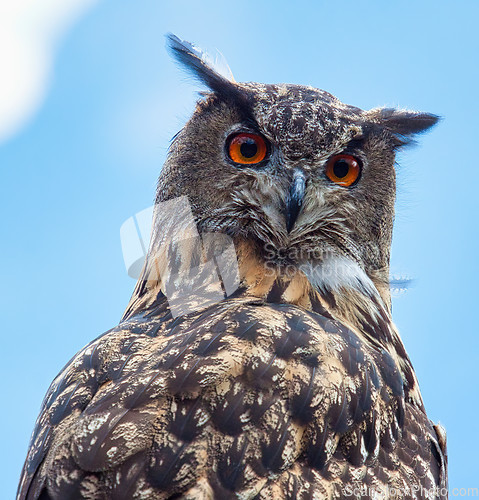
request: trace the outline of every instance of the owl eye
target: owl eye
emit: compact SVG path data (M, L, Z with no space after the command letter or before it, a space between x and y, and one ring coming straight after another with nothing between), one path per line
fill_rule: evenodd
M227 151L230 158L233 162L240 164L256 164L264 160L267 154L267 146L263 137L257 134L249 133L239 133L229 137L227 143Z
M341 154L331 157L328 161L326 167L326 174L330 180L339 185L347 187L353 185L359 178L361 171L361 164L359 159L351 155L345 154Z

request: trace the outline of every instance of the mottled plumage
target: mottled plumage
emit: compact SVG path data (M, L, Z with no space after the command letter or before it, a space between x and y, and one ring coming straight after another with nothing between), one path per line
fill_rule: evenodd
M413 368L391 318L389 287L389 260L395 197L394 151L438 121L434 115L391 109L362 110L342 103L327 92L304 86L237 83L216 73L197 49L171 35L169 43L175 56L211 89L183 130L175 137L158 185L157 204L186 195L192 209L196 227L206 243L209 233L221 233L233 239L238 262L240 288L220 302L174 318L168 305L168 275L179 276L205 290L209 287L208 276L181 273L193 260L206 261L213 255L191 243L175 249L161 243L177 226L156 211L148 258L121 324L88 345L69 362L49 389L37 422L19 487L18 499L98 499L229 498L292 499L373 498L375 493L398 498L445 498L447 485L445 432L427 418ZM228 158L228 140L237 133L260 134L268 144L268 155L255 165L237 165ZM324 174L329 159L341 154L353 155L361 165L361 175L350 187L336 184ZM199 305L195 294L185 299Z

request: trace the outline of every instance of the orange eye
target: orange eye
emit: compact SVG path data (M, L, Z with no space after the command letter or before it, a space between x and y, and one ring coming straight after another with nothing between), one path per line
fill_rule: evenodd
M352 155L344 154L340 154L332 157L328 160L326 167L326 174L330 180L342 186L348 187L358 180L361 172L361 165L359 160Z
M267 152L267 148L265 140L260 135L249 133L240 133L233 136L228 142L228 154L232 161L239 164L255 164L260 162L265 159Z

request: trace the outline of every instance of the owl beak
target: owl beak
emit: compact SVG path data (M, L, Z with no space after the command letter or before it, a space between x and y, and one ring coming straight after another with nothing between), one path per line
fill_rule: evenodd
M295 170L294 172L292 181L286 202L286 225L288 233L292 230L294 226L302 207L305 193L306 179L305 173L301 170Z

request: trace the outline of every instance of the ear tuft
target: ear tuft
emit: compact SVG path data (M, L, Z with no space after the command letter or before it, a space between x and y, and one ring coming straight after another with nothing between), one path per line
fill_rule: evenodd
M223 58L219 64L212 61L205 52L186 41L180 39L172 33L167 34L167 45L173 57L195 76L199 80L212 90L224 98L231 99L237 99L243 93L238 85L234 81L232 73Z
M424 132L436 124L440 120L439 116L428 113L390 108L378 108L372 110L368 113L373 121L379 124L390 131L395 137L399 146L412 142L412 136L416 134Z

